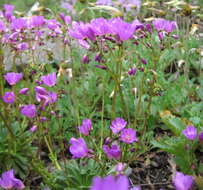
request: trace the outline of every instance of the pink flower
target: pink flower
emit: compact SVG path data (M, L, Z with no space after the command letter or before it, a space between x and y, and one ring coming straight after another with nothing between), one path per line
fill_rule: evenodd
M109 159L113 159L112 158L119 160L117 159L120 159L121 153L119 146L118 146L114 144L113 145L112 144L110 148L108 145L103 145L103 150L106 154Z
M137 137L136 136L136 131L134 129L130 128L126 129L125 128L122 132L121 130L120 140L128 144L130 144L136 141L138 141Z
M185 137L190 140L195 140L195 139L197 136L197 129L193 126L186 126L188 127L184 130L182 132Z
M46 75L42 76L41 79L42 80L44 84L50 87L54 86L56 83L56 74L54 71L53 73Z
M120 176L116 178L117 177L110 176L108 176L104 178L103 179L99 177L94 177L92 187L91 186L90 190L128 190L129 188L129 182L126 176Z
M27 20L23 18L17 18L13 20L12 19L11 25L11 29L14 31L20 31L27 28Z
M79 138L77 139L72 137L69 142L71 145L69 149L71 153L73 156L73 158L83 158L88 156L89 154L89 149L88 149L86 144L83 138Z
M177 28L177 25L175 21L171 21L160 18L156 19L153 21L154 28L158 31L161 32L159 31L164 31L168 33L169 33L173 31Z
M112 131L114 134L118 133L124 129L126 127L127 123L124 119L120 118L117 118L111 122L111 126L110 127Z
M30 104L28 105L22 106L20 109L21 114L29 118L33 118L36 117L37 111L36 110L36 106L32 104Z
M15 85L18 81L22 79L23 75L24 74L20 73L10 72L11 73L6 73L8 74L4 75L4 79L11 85Z
M90 134L89 133L92 128L92 124L90 119L85 119L82 121L82 125L78 127L80 132L81 133L86 136Z
M20 180L16 178L15 178L14 174L14 170L12 169L3 173L0 179L0 187L4 189L24 189L25 187L21 180Z
M176 172L176 174L174 178L173 177L173 182L176 189L177 190L187 190L191 189L193 182L193 177L188 175L184 175L184 174L180 172Z
M40 27L45 24L45 20L43 16L32 16L29 21L29 25L31 28L35 28Z

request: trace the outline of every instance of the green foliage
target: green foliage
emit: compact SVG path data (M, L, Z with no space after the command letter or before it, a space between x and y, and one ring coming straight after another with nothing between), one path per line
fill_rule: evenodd
M66 189L67 190L88 190L91 185L93 176L97 176L102 175L102 171L103 172L100 165L92 159L89 159L87 160L76 161L76 160L65 161L63 165L63 170L59 171L56 171L54 174L55 178L55 182L58 186L57 189L60 190Z
M0 169L1 173L4 171L10 169L8 168L13 168L18 174L21 178L24 178L29 174L30 166L31 168L30 161L32 158L32 156L36 154L36 148L31 145L32 142L30 138L28 133L25 133L21 135L17 135L15 140L10 141L7 133L4 129L0 128L0 134L1 132L0 141L0 160L1 164Z

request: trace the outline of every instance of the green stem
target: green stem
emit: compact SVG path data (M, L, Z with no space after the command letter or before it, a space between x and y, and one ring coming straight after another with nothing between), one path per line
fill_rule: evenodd
M46 136L45 135L44 139L49 151L51 156L51 160L53 161L55 165L58 170L61 170L61 168L58 162L56 157L53 152L49 143Z
M105 92L104 94L105 85L105 81L103 76L103 87L102 102L102 107L101 118L101 122L102 126L100 132L100 150L99 159L101 159L102 152L103 140L104 126L104 96Z

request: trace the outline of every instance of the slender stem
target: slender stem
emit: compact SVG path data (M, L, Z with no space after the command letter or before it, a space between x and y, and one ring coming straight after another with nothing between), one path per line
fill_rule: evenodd
M102 152L103 140L104 126L104 96L105 92L104 94L105 85L105 81L103 76L103 88L102 101L102 105L101 120L101 124L102 124L100 132L100 150L99 159L101 159Z
M145 77L145 74L143 73L141 84L141 85L138 92L139 95L138 100L137 108L135 110L137 111L135 111L137 118L139 118L141 110L141 102L143 94L143 89Z
M58 170L61 170L61 168L58 162L56 157L53 152L49 143L46 136L45 135L44 139L47 146L49 150L51 157L51 158L55 165Z

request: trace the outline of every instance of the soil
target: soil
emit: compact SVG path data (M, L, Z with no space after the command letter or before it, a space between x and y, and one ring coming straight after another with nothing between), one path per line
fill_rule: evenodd
M141 190L175 190L172 183L172 176L176 169L175 165L172 161L172 157L168 154L166 152L160 151L152 151L151 153L145 156L143 156L143 159L141 159L135 163L131 165L132 169L132 174L130 175L130 179L132 186L136 186L137 185L141 186ZM193 186L192 190L198 190L198 188L194 186Z

